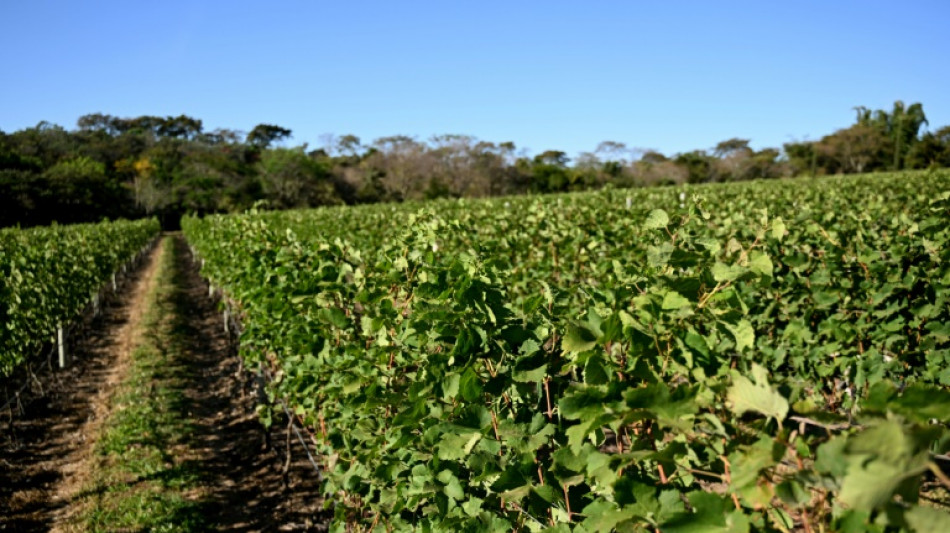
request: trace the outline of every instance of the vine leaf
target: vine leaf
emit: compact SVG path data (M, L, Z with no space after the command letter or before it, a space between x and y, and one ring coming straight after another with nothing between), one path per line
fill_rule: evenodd
M752 411L780 421L784 420L788 412L789 404L783 396L768 383L767 369L753 362L751 372L753 380L741 375L736 375L733 380L733 385L728 389L727 397L733 412L740 416L747 412Z
M660 527L660 531L667 533L707 533L746 532L750 529L747 518L739 512L728 513L727 504L721 495L704 492L693 492L687 495L694 512L682 512L675 515Z
M781 217L776 217L772 222L771 234L774 239L781 240L786 233L786 225Z
M665 210L659 209L654 209L649 214L644 224L644 229L657 229L665 227L669 224L669 217Z
M759 252L751 252L748 263L748 267L751 271L759 274L763 276L771 277L773 270L773 264L767 254Z
M904 512L904 517L910 527L917 533L942 533L950 531L950 513L945 512L935 508L915 506Z
M438 457L443 460L460 460L467 456L482 437L481 433L476 431L457 428L456 432L451 432L444 434L438 447Z
M597 339L594 333L588 329L578 325L569 325L562 341L562 349L566 352L580 353L594 348Z
M890 500L896 492L910 498L916 492L915 477L926 469L929 458L928 447L922 446L917 434L907 432L898 421L889 418L851 437L845 449L849 467L841 488L839 499L843 504L858 510L870 511Z
M687 298L675 291L668 291L665 295L661 305L663 310L677 310L685 307L689 307L691 303Z
M726 328L732 333L736 341L736 350L740 351L747 347L751 347L754 345L755 337L755 333L751 324L748 320L742 319L736 325L726 324Z

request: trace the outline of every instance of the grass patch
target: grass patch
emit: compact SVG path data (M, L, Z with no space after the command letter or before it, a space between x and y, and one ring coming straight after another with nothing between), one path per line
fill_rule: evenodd
M115 391L108 420L104 423L96 446L91 484L81 496L80 522L84 531L192 531L205 529L201 504L188 496L200 486L200 466L185 459L180 452L186 448L191 430L182 391L188 372L185 362L180 360L181 332L176 325L176 298L180 284L175 268L175 250L171 240L166 237L154 285L146 298L146 307L141 326L140 343L133 351L127 376Z

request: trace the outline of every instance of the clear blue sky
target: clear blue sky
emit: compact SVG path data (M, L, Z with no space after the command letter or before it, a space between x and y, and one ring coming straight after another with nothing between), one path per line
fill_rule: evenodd
M96 112L122 116L186 114L203 120L206 131L220 127L248 131L258 123L274 123L294 130L293 144L320 145L322 134L356 134L366 143L377 137L404 133L424 140L435 134L460 133L495 142L512 141L534 153L558 148L573 156L607 139L671 154L711 146L732 136L751 139L753 147L779 146L788 140L814 139L854 122L854 105L890 109L894 101L922 102L932 129L950 124L950 1L717 2L469 1L201 2L196 0L86 2L33 0L0 4L0 129L9 132L47 121L72 129L79 115Z

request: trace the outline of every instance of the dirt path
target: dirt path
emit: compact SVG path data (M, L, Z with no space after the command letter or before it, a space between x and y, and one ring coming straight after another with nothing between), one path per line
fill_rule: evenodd
M154 281L162 243L151 252L144 266L132 275L125 291L105 302L101 314L84 337L77 340L71 348L74 364L56 375L55 382L48 395L28 405L25 416L14 421L9 432L0 441L3 453L0 471L0 529L19 531L49 531L66 517L71 499L80 491L88 472L87 465L102 421L107 413L112 390L124 377L129 355L135 344L146 296Z
M193 384L185 393L192 407L195 432L191 451L202 464L206 475L204 486L205 513L216 531L324 531L329 517L323 510L318 477L298 442L293 441L290 466L287 475L283 475L286 435L279 421L275 421L271 436L274 448L264 449L265 435L254 411L256 398L252 386L241 377L239 360L233 353L223 326L222 316L208 296L208 287L199 276L183 239L175 238L176 262L182 290L179 296L181 314L177 325L191 342L185 348L192 363Z
M174 448L175 460L197 465L201 480L184 496L195 502L211 531L324 531L329 519L319 496L319 479L298 442L291 441L293 453L285 474L286 433L278 420L270 434L273 448L265 448L265 433L254 413L256 396L240 369L239 361L222 327L221 317L194 265L182 237L175 236L162 242L174 252L172 331L169 347L185 368L183 413L192 428L186 445ZM76 347L77 365L57 374L59 383L54 392L30 405L26 415L15 421L13 435L0 436L0 531L55 531L75 522L76 503L88 484L94 446L104 419L108 416L113 391L129 371L129 355L139 342L148 294L155 284L161 249L155 251L119 300L108 303L83 342Z

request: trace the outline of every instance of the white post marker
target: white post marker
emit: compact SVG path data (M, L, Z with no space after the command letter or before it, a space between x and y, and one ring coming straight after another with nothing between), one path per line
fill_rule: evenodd
M229 332L229 309L225 308L223 313L223 317L224 331L227 335Z
M113 292L117 292L117 286L116 275L114 272L112 275L112 282Z
M57 340L58 360L60 368L66 368L66 358L64 336L64 329L61 325L57 327Z
M632 198L630 197L626 197L625 205L627 210L631 209L632 205Z

